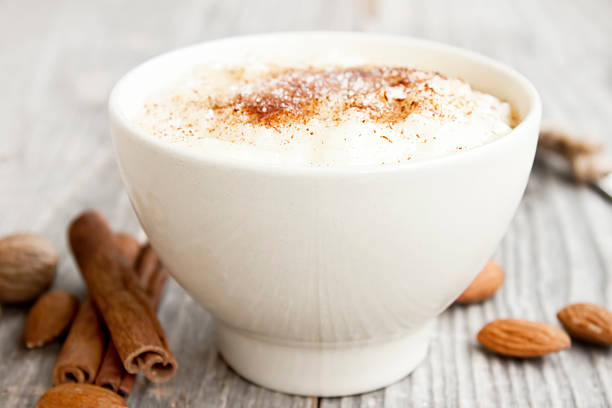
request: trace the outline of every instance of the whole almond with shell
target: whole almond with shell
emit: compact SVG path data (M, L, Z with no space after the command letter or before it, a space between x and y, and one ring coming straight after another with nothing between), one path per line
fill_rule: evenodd
M65 291L58 290L47 293L40 297L30 310L26 320L24 331L24 340L27 348L32 348L39 347L53 340L61 335L70 325L78 309L78 301L74 296Z
M128 408L127 403L120 396L109 390L101 387L88 384L71 383L60 385L50 389L37 401L36 408Z
M58 259L57 251L51 243L41 235L29 233L20 233L7 236L0 240L0 303L18 303L30 301L36 298L50 286L55 276Z
M485 325L480 331L477 336L477 340L486 348L496 353L507 356L516 357L536 357L565 349L570 347L571 341L568 335L561 329L543 322L515 319L497 319Z
M489 261L482 270L463 293L455 300L459 303L468 303L479 302L491 297L503 284L504 280L504 270L496 261Z
M566 306L558 312L557 317L569 334L573 337L587 342L605 346L612 345L612 311L596 304L584 303L577 303Z

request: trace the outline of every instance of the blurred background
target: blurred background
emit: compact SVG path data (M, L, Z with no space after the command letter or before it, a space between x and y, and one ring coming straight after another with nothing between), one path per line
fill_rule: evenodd
M123 188L111 151L106 105L111 86L130 68L159 53L206 40L244 34L288 30L350 30L393 33L430 39L474 50L512 66L529 78L541 93L545 119L598 136L612 150L612 0L467 0L463 1L355 0L266 1L224 0L161 1L157 0L2 0L0 8L0 234L26 229L41 232L52 240L62 253L56 286L83 293L83 285L65 247L65 229L69 220L84 207L96 207L106 214L115 228L133 232L140 231ZM160 315L183 369L170 386L148 386L140 381L130 401L133 406L194 406L196 400L207 406L240 406L248 399L250 406L323 406L327 407L422 406L503 406L609 406L612 402L612 353L579 347L545 361L513 361L494 359L475 350L473 336L485 322L499 316L517 316L554 322L556 310L570 302L584 299L612 307L612 206L589 188L576 184L537 161L524 200L495 257L505 267L509 278L498 296L482 305L451 309L441 317L428 360L414 374L388 389L352 398L316 401L279 395L250 385L235 375L217 357L212 344L209 317L174 284L169 288ZM15 347L23 318L21 311L6 309L0 324L0 406L30 406L50 384L49 378L58 350L53 348L29 353ZM184 385L196 377L193 387Z

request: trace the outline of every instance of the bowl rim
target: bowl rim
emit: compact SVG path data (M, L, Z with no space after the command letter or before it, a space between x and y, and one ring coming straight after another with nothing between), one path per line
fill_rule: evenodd
M257 171L284 174L342 175L381 173L414 170L454 161L470 160L474 155L485 154L493 149L502 148L504 144L511 143L522 130L533 124L537 124L541 118L542 104L539 94L531 82L519 72L500 62L476 52L459 47L437 42L403 35L344 31L282 31L276 32L234 36L205 41L160 54L144 61L131 69L120 78L111 91L108 103L108 110L111 124L122 127L123 132L145 144L159 153L169 155L182 162L208 164L217 167L223 166L239 170ZM154 137L137 126L127 118L120 108L120 100L123 88L142 69L163 59L168 59L192 52L198 48L248 40L268 40L279 36L301 38L307 37L330 36L358 39L371 39L409 43L418 47L428 48L438 52L469 59L478 64L487 65L511 77L516 83L521 85L528 96L528 111L521 121L507 135L457 154L451 154L396 164L382 165L377 164L342 166L306 166L302 164L273 163L256 160L247 160L211 154L180 144L169 143ZM117 133L113 128L111 132L114 148L117 155Z

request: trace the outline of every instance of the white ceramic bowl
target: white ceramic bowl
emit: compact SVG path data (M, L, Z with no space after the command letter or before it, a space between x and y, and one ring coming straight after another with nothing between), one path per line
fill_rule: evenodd
M146 233L177 281L214 316L217 323L219 347L226 361L244 377L269 388L295 394L327 396L358 393L385 386L409 374L426 356L432 322L464 289L484 265L502 237L521 199L533 161L542 105L534 87L517 72L478 54L443 45L404 37L351 33L278 33L212 41L159 56L130 71L116 86L110 98L110 114L114 144L122 175L135 210ZM486 145L446 157L397 165L348 168L303 168L224 159L160 141L142 132L131 119L146 96L199 63L231 59L245 50L264 57L289 55L312 56L336 51L346 55L360 55L382 64L413 66L463 78L476 88L512 103L522 121L509 135Z

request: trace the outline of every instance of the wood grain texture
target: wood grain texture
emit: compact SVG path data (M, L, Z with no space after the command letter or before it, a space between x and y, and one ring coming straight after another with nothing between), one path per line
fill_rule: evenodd
M219 37L265 31L323 29L382 31L433 39L472 49L512 65L531 79L542 94L546 119L564 123L603 137L612 150L609 120L612 115L612 23L612 2L605 0L561 0L443 1L367 0L257 1L221 0L168 2L160 0L105 1L83 0L7 0L0 2L0 76L2 83L0 114L0 235L23 230L39 231L51 239L62 253L56 286L83 295L83 285L66 248L65 229L70 219L83 208L94 207L103 211L115 228L137 234L139 227L121 183L110 146L106 108L107 94L116 80L130 68L149 57L177 47ZM159 313L181 368L178 375L168 384L154 385L139 377L129 402L131 407L421 407L560 406L597 407L612 406L612 351L575 345L571 350L535 360L524 361L498 358L478 348L474 336L485 322L500 317L532 318L556 324L555 312L568 302L589 301L612 307L612 205L586 187L577 187L538 161L516 217L494 256L507 270L506 284L492 300L476 305L452 307L440 317L428 358L412 375L383 390L353 397L326 399L292 397L262 389L239 378L216 354L210 317L175 284L170 284ZM26 307L5 307L0 322L0 407L30 407L51 384L51 374L61 345L57 344L27 352L20 339Z

